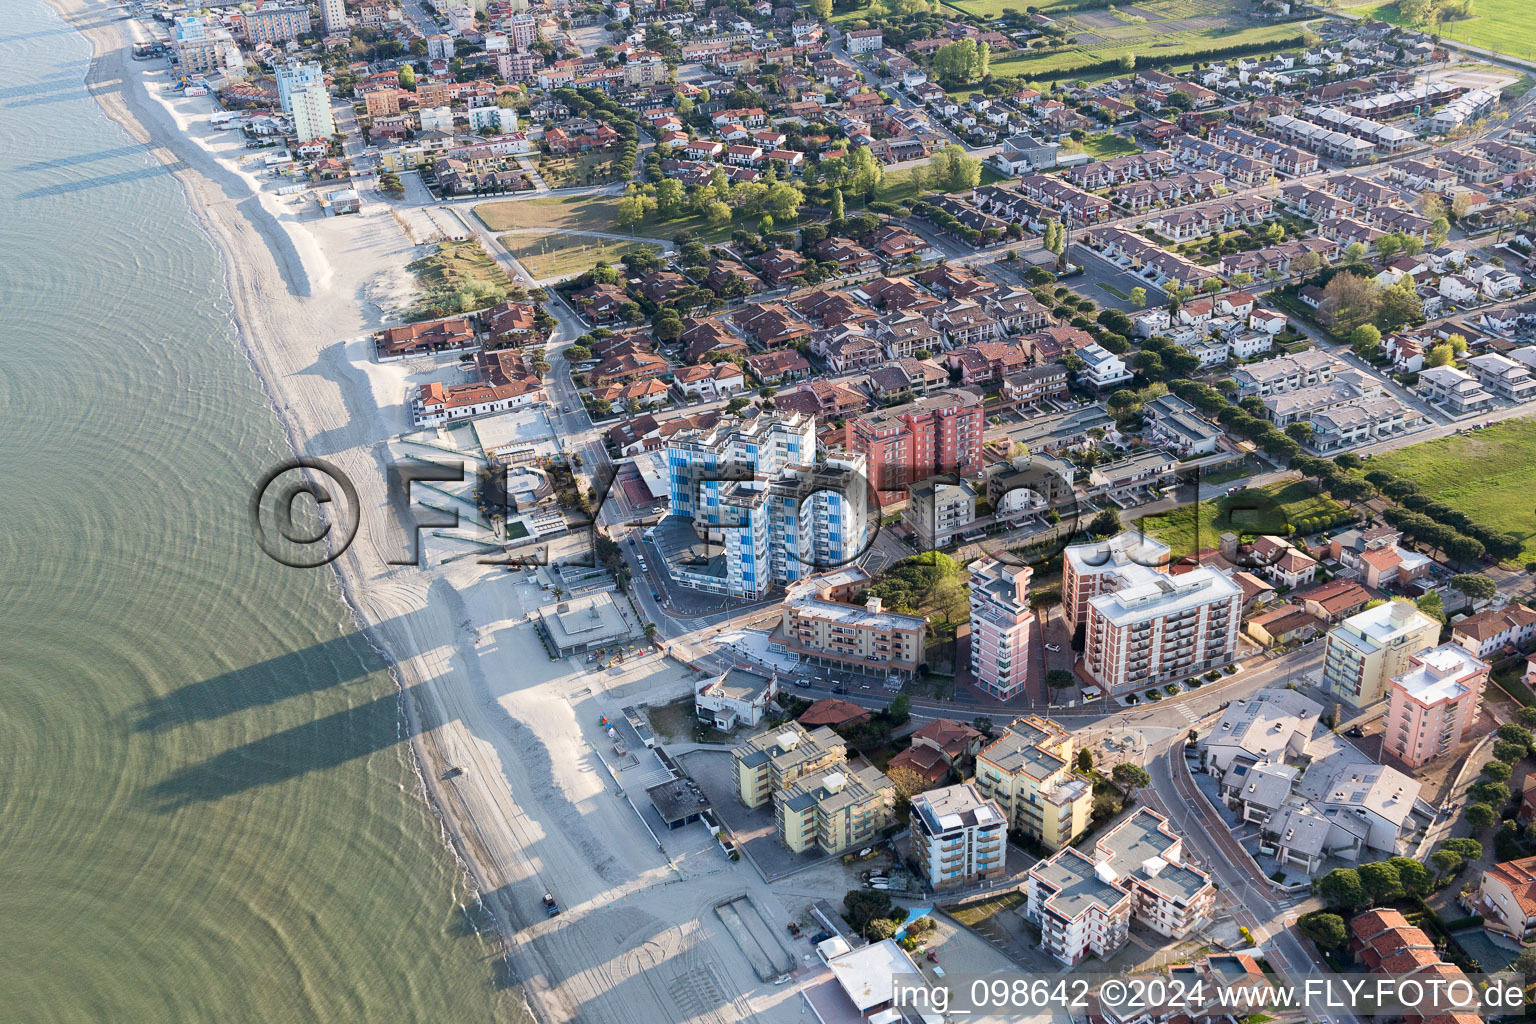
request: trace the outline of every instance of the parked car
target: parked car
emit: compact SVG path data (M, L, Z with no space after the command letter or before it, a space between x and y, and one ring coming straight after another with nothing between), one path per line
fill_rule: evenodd
M1061 648L1060 645L1048 643L1044 645L1046 650L1053 652L1060 652Z

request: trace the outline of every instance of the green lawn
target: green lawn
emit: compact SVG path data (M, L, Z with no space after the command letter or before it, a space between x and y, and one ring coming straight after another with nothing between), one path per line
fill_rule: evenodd
M615 264L631 251L647 247L648 243L619 241L575 235L543 235L521 234L500 236L499 240L509 253L521 263L536 280L573 276L584 272L600 261Z
M1536 560L1536 457L1536 419L1521 418L1502 421L1487 429L1415 445L1372 459L1368 466L1381 468L1416 482L1425 493L1465 513L1476 522L1499 532L1510 532L1523 539L1522 560Z
M916 199L919 194L912 182L913 167L909 166L886 171L881 185L876 192L876 201L896 203L906 199ZM977 185L993 184L1003 179L1003 175L984 163ZM923 193L932 194L940 190L929 180Z
M1089 137L1083 144L1083 150L1098 161L1118 156L1142 152L1131 140L1109 132L1098 135Z
M1472 19L1442 22L1438 32L1446 40L1472 44L1521 58L1536 59L1536 10L1529 0L1474 0ZM1397 24L1403 24L1396 0L1384 3L1373 3L1347 8L1351 14Z
M1205 547L1217 547L1220 533L1231 531L1251 534L1284 534L1286 525L1306 518L1341 511L1343 506L1324 496L1312 494L1303 482L1295 481L1250 488L1239 494L1183 506L1168 512L1142 518L1140 523L1145 533L1158 538L1171 547L1175 558Z

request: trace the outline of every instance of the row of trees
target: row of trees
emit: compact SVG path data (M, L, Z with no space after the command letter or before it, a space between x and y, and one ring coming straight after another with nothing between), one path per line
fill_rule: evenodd
M1482 857L1483 847L1475 838L1448 839L1429 859L1429 866L1407 857L1394 857L1387 860L1362 864L1357 868L1336 868L1315 883L1314 891L1332 910L1352 913L1371 905L1389 903L1405 897L1421 897L1430 893L1441 879L1454 875L1465 864Z
M1500 560L1515 558L1522 550L1522 542L1516 534L1498 532L1475 522L1464 512L1423 493L1415 482L1399 477L1385 469L1373 469L1365 474L1365 479L1379 489L1384 496L1397 503L1399 507L1386 509L1384 516L1390 524L1442 551L1453 559L1468 562L1480 558L1485 552Z

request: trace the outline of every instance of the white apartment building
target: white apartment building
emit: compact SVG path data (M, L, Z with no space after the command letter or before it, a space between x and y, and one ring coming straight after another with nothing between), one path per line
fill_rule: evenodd
M297 89L290 94L291 116L294 128L294 137L301 143L316 139L329 140L334 132L334 127L329 96L322 83Z
M1468 368L1485 390L1506 401L1521 403L1536 398L1536 379L1526 366L1498 353L1488 353L1468 360Z
M231 34L221 26L209 24L200 16L183 16L176 19L173 27L172 48L181 71L187 74L207 74L223 72L233 80L244 80L244 59Z
M1127 531L1105 540L1069 546L1064 550L1062 593L1063 614L1070 628L1074 629L1087 622L1088 600L1119 585L1117 572L1130 565L1142 565L1164 573L1171 562L1171 549L1156 539L1133 531Z
M1215 887L1205 873L1183 863L1182 838L1175 833L1162 815L1143 807L1096 842L1091 857L1070 847L1030 869L1026 891L1025 917L1041 928L1043 948L1065 964L1075 965L1091 954L1105 960L1127 941L1131 918L1168 937L1183 938L1208 918L1214 905Z
M343 35L347 33L347 21L344 0L320 0L320 11L326 35Z
M976 686L999 700L1009 700L1025 689L1031 656L1030 645L1036 617L1027 600L1032 570L1029 566L1006 564L987 556L970 565L970 607L971 611L970 664Z
M1466 415L1486 410L1492 406L1492 395L1481 386L1477 378L1453 366L1440 366L1423 369L1419 374L1419 389L1426 399L1442 406L1453 415Z
M1317 349L1309 349L1292 355L1280 356L1235 369L1233 376L1242 397L1253 395L1263 398L1271 395L1327 383L1334 378L1338 366L1327 353Z
M691 518L695 531L723 545L724 555L699 571L669 562L668 571L682 585L755 600L773 586L844 565L864 547L871 529L865 456L837 454L817 459L814 417L798 414L779 417L760 416L750 422L721 423L709 429L676 435L668 445L671 515Z
M1088 600L1085 665L1108 693L1151 687L1197 675L1232 662L1236 652L1242 604L1242 587L1214 568L1203 566L1175 577L1139 565L1126 566L1119 574L1120 587Z
M996 801L982 797L973 784L962 784L927 791L912 798L910 822L914 854L923 865L931 887L940 890L1003 876L1006 872L1007 821Z
M280 106L284 114L292 115L292 98L294 94L316 86L324 87L323 71L318 62L279 64L274 70L274 76L277 87Z
M727 732L739 725L754 727L758 726L779 690L776 675L763 675L749 669L734 667L700 685L695 692L695 712L700 720L709 722L716 728Z
M1026 888L1025 917L1041 929L1041 948L1069 966L1077 964L1090 954L1106 960L1127 941L1135 899L1126 888L1100 876L1095 861L1075 848L1069 847L1030 868Z
M1389 680L1382 749L1415 768L1446 754L1459 745L1467 729L1476 718L1490 666L1459 645L1451 642L1410 657L1410 670Z
M1102 389L1130 379L1132 375L1123 360L1095 342L1081 348L1076 353L1084 362L1083 376L1084 382L1097 389Z
M1384 698L1387 680L1406 671L1412 657L1434 645L1438 640L1440 624L1405 601L1391 601L1345 619L1328 634L1321 687L1356 708L1366 707Z

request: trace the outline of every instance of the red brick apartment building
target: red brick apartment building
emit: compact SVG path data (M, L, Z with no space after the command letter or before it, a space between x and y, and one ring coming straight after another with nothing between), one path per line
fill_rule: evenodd
M963 388L947 393L920 398L909 403L875 411L848 420L843 430L842 444L848 452L866 455L869 479L879 496L882 507L905 499L907 485L941 473L957 473L966 477L981 473L984 417L981 395Z

